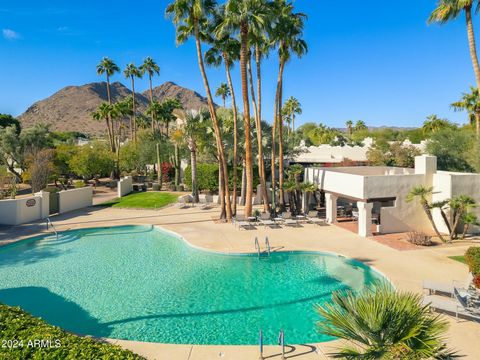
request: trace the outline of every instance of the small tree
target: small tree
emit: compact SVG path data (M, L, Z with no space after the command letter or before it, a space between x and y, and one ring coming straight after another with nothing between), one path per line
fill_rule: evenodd
M28 169L27 172L30 181L32 193L35 193L42 190L47 186L49 178L50 178L54 170L54 166L53 162L54 156L54 150L50 149L44 149L39 151L38 151L28 157L27 158Z

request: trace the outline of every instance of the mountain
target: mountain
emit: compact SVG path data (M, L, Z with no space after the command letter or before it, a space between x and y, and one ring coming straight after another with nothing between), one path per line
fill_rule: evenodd
M30 127L37 123L49 124L51 130L60 131L75 131L94 136L105 135L105 122L93 120L92 114L101 103L107 101L106 82L98 82L79 86L68 86L60 90L51 96L35 103L18 117L24 129ZM154 96L157 100L161 101L168 97L177 97L185 109L196 109L207 106L206 99L194 91L177 85L171 82L167 82L153 89ZM119 82L113 82L110 87L112 100L116 101L131 95L131 91L125 86ZM149 104L149 90L142 94L136 93L139 111L143 111Z
M176 98L182 103L184 110L197 110L201 108L207 108L207 99L196 92L192 90L182 87L172 82L167 82L157 87L153 88L153 97L160 102L170 97L172 98ZM150 93L148 89L142 93L146 98L150 99Z

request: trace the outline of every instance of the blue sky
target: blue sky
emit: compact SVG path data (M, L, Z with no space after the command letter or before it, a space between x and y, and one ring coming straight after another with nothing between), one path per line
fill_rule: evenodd
M346 120L363 120L369 125L419 126L427 115L434 113L460 123L466 121L466 114L453 112L449 107L474 81L463 18L444 26L426 25L426 19L436 3L432 0L408 0L400 2L374 0L365 2L346 0L339 6L338 0L297 0L296 7L308 15L305 34L310 50L304 58L291 60L286 69L284 95L297 97L303 106L303 115L299 117L299 124L309 121L321 122L331 126L343 126ZM129 62L139 63L147 56L152 56L161 66L161 76L155 79L155 86L169 80L204 94L201 77L198 71L195 49L192 41L180 47L176 47L173 24L164 17L166 0L144 0L138 3L124 0L109 1L3 0L0 4L0 112L18 115L34 102L47 97L67 85L77 85L104 80L96 75L95 66L103 56L109 56L122 67ZM274 55L264 65L264 118L269 121L272 117L277 65ZM225 80L224 71L211 69L209 75L212 88ZM239 90L238 66L234 72L234 81ZM137 87L143 91L149 84L142 80ZM475 25L480 33L479 17L475 17ZM128 84L120 73L115 79Z

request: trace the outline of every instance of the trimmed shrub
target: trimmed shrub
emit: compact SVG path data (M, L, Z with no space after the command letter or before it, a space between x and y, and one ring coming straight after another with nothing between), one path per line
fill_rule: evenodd
M480 275L480 247L476 246L475 247L471 247L466 251L465 256L465 260L472 274L476 275Z
M35 317L17 307L11 307L6 305L0 304L0 338L10 340L19 346L15 347L5 347L0 349L0 358L3 359L144 359L128 350L123 349L118 346L100 342L88 337L81 337L68 333L60 328L55 326L50 325L41 319ZM29 342L33 342L35 340L41 340L52 345L47 347L35 346L29 346ZM23 343L23 347L18 345Z
M219 173L217 164L197 164L197 183L199 191L207 190L211 192L217 192L219 187L218 180ZM191 166L189 165L184 172L184 182L190 190L192 186L191 177Z

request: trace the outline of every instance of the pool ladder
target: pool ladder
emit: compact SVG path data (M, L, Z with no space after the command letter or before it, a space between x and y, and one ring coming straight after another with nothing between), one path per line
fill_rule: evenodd
M54 226L49 217L47 217L46 220L47 231L49 228L49 226L52 228L54 233L55 233L57 241L58 239L58 233Z
M280 330L279 336L278 339L278 343L281 347L281 359L283 360L287 359L285 357L285 341L284 330ZM259 358L260 360L264 360L265 358L263 355L263 333L261 329L260 328L259 335L259 348L260 354Z
M261 256L261 247L258 240L258 237L255 237L255 248L257 251L259 259ZM265 238L265 243L266 251L268 255L269 256L270 256L271 250L269 240L267 235Z

